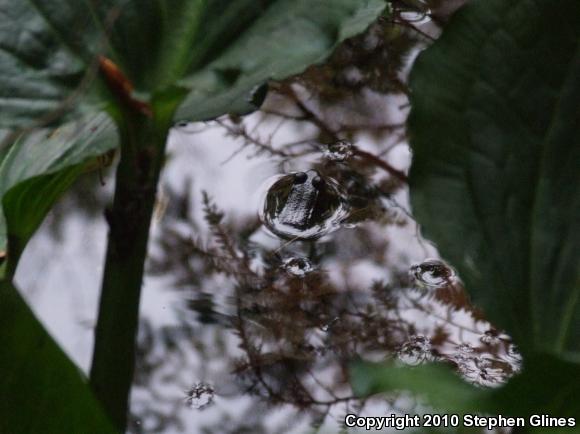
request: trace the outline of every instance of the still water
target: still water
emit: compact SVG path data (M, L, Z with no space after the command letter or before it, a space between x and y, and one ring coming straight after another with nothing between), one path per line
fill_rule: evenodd
M519 369L521 360L509 337L494 329L469 303L454 269L437 257L436 249L422 238L408 207L407 186L354 152L360 148L405 171L411 158L405 141L398 143L362 136L351 142L324 143L308 140L313 131L288 123L281 129L272 119L254 115L244 121L249 128L259 124L262 134L277 133L269 152L244 145L223 124L178 125L171 134L169 156L158 198L143 298L138 362L132 399L131 433L273 433L338 432L347 413L374 415L392 411L407 413L426 411L422 404L405 393L361 401L352 395L347 370L351 359L390 360L412 366L439 360L452 366L468 381L486 387L495 387ZM62 200L33 241L16 278L43 321L80 366L88 369L106 229L99 210L110 193L111 181L101 188L96 174L83 181L74 192ZM276 153L277 144L304 141L289 154Z
M293 83L274 83L263 110L244 118L224 118L208 123L178 123L172 130L154 217L142 301L137 363L131 399L130 433L196 434L273 433L334 433L343 431L345 415L415 414L429 411L421 401L404 392L362 400L353 395L347 371L352 360L389 361L410 367L433 362L446 363L467 381L482 387L496 387L520 369L523 360L507 335L496 329L469 302L458 274L422 236L409 208L406 174L412 159L403 125L409 109L404 87L412 61L438 31L431 25L434 12L421 0L394 2L393 21L381 20L364 34L345 43L325 65L309 69ZM57 204L29 245L17 270L16 281L37 314L73 360L86 372L89 367L107 229L102 213L113 192L111 175L91 173ZM443 7L439 18L452 11ZM461 0L441 3L459 5Z

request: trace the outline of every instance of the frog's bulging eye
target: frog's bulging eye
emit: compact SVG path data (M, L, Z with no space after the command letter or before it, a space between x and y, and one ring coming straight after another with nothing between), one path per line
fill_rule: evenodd
M306 173L302 172L299 172L294 175L294 184L301 184L305 182L307 180L308 176Z
M321 188L324 183L323 179L321 177L317 176L312 179L312 185L316 188Z

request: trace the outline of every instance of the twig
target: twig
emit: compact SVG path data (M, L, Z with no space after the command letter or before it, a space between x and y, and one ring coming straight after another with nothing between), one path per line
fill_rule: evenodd
M353 150L354 154L366 160L383 169L393 176L397 178L404 183L408 183L408 177L404 173L397 169L396 169L386 162L378 157L366 151L364 151L354 146Z
M298 96L291 86L285 86L281 91L290 98L312 123L320 129L324 133L328 135L333 141L338 141L341 139L336 132L328 126L324 120L316 113L305 105L303 101ZM361 150L355 147L354 150L355 154L362 158L363 158L386 171L391 175L396 177L404 183L408 183L408 177L402 172L394 168L390 164L370 153Z

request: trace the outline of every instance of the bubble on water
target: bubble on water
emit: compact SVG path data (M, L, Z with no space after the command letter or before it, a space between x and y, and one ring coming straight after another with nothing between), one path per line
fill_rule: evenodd
M465 343L456 346L455 350L450 359L456 364L458 372L468 381L478 385L488 387L497 386L505 382L513 370L509 363L502 360L479 354L470 344Z
M431 21L431 15L432 13L426 2L419 0L415 0L407 4L403 4L399 5L396 9L396 13L401 20L414 25L419 25L424 24Z
M186 403L188 407L195 409L202 409L212 404L214 399L215 393L214 387L208 383L202 382L198 382L186 391Z
M413 24L418 25L424 24L431 21L431 10L421 11L414 11L408 10L410 11L400 11L399 16L402 20Z
M495 330L492 329L485 331L483 335L480 337L480 341L485 344L488 345L496 345L500 343L500 338L498 332Z
M334 179L322 176L316 170L309 170L275 177L267 190L260 213L260 217L265 227L278 237L291 240L310 240L319 238L338 229L349 214L345 191Z
M312 264L309 259L302 257L292 257L284 260L281 267L287 273L294 276L299 277L303 277L314 270L314 266Z
M454 269L441 260L435 259L428 259L419 264L415 264L410 267L409 273L420 287L439 288L447 285L455 279L456 273Z
M416 366L426 362L436 361L436 359L432 351L432 347L430 339L422 335L413 335L402 345L397 354L399 359L405 364L411 366Z
M474 352L475 351L473 347L469 344L465 343L463 343L456 346L456 351L461 354L470 354Z
M463 344L457 345L455 348L455 353L453 354L453 358L457 361L462 361L467 360L473 358L475 350L474 349L470 344L464 343Z
M476 356L474 348L468 344L461 344L455 346L454 351L450 354L446 355L448 359L456 364L459 371L461 372L469 370L469 365L473 364L473 360Z
M332 161L341 162L345 161L350 158L353 154L353 145L346 141L342 140L328 145L327 149L324 150L323 155L325 158Z
M491 387L500 385L506 381L511 371L510 367L505 362L486 356L477 356L465 360L461 363L458 363L458 370L464 379L472 383L482 386Z

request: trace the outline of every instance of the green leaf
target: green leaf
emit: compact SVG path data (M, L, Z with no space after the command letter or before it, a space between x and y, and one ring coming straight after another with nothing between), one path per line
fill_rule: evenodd
M545 354L531 354L527 360L524 371L511 379L506 385L498 388L482 388L467 383L454 373L449 366L438 364L427 364L415 367L406 367L375 363L359 362L352 365L350 371L352 387L357 395L364 396L379 393L409 392L421 398L438 411L447 413L468 414L486 414L528 418L533 415L544 414L553 417L562 417L580 419L580 408L577 404L578 392L580 388L580 365ZM580 432L580 426L576 426L573 432ZM546 427L541 427L538 432L546 432Z
M81 373L46 332L14 287L7 282L0 282L0 373L0 416L0 432L8 434L12 433L25 434L55 434L72 433L95 434L112 434L116 432L105 416Z
M411 74L412 108L409 123L414 158L410 176L411 197L414 214L423 227L425 235L436 243L442 255L456 267L476 305L481 307L492 322L512 334L524 352L548 352L577 357L580 353L580 169L580 127L580 3L576 0L473 0L455 15L439 40L421 54Z
M101 110L110 98L90 78L96 75L96 57L101 54L111 58L134 86L139 97L154 101L177 85L192 94L179 116L199 120L222 115L233 110L237 112L255 109L247 104L253 89L271 78L280 79L301 71L313 62L320 62L343 40L361 32L378 17L387 4L382 0L337 0L330 2L319 0L211 0L109 0L82 2L67 0L0 0L0 73L3 79L0 83L0 128L26 127L44 117L58 118L61 111L72 111L74 116L87 111ZM64 102L77 92L85 94L90 90L92 98L75 98L76 104Z
M494 391L490 398L488 409L494 408L496 412L503 412L510 415L529 416L535 414L547 414L554 417L573 417L580 422L580 407L577 403L580 395L580 364L562 359L551 355L543 354L531 354L525 361L523 373L512 378L505 386ZM580 425L576 428L580 429Z
M29 127L42 119L47 122L56 120L65 108L74 109L64 101L81 82L85 67L78 57L72 55L51 30L41 15L31 7L32 2L22 1L0 0L0 128L12 129Z
M382 392L409 392L424 397L433 407L453 413L463 414L480 410L483 401L488 397L489 391L471 385L465 382L447 366L439 364L429 364L412 368L379 363L357 362L352 365L350 370L351 382L354 391L357 396L366 396Z
M203 120L217 117L227 112L242 114L255 110L257 105L251 101L254 93L260 90L260 85L271 79L278 80L300 73L309 65L322 62L335 48L342 41L364 31L380 14L387 4L381 0L370 0L355 2L348 0L336 0L332 2L305 0L280 0L271 2L270 6L227 47L219 56L200 71L181 80L180 84L189 89L190 93L178 111L177 119Z
M116 131L110 119L105 115L99 115L90 118L66 124L56 130L39 130L14 144L0 165L0 194L3 211L0 215L0 250L4 257L9 240L8 270L13 270L24 247L55 201L74 181L80 174L89 169L88 163L96 165L95 158L116 147L117 142Z

